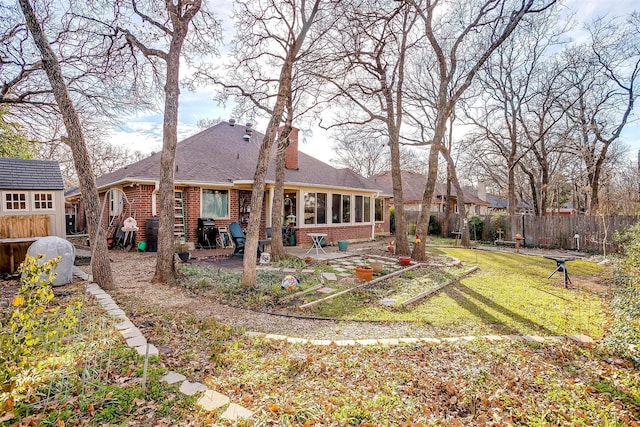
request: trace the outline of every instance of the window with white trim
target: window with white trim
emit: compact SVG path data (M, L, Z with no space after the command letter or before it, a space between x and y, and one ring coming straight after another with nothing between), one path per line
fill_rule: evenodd
M355 223L367 222L371 222L370 201L371 197L363 196L355 196Z
M46 193L37 192L32 194L34 199L32 200L33 206L33 210L53 210L54 208L53 197L53 193L48 192Z
M375 202L374 211L375 221L378 222L383 222L384 220L384 200L379 198L376 198L374 204Z
M304 193L304 224L326 224L327 222L326 214L327 208L327 193L314 193L310 192L308 193Z
M3 198L3 210L8 211L27 211L27 192L5 192Z
M202 189L202 217L215 218L229 218L229 190Z
M351 195L336 194L332 194L332 223L350 223L351 219Z

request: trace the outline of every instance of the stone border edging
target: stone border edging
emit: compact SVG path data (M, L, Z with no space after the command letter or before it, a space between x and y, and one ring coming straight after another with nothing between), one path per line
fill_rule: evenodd
M97 284L91 281L91 276L74 265L72 274L87 282L85 291L96 298L101 307L107 312L109 316L119 322L114 326L120 333L128 346L134 348L140 356L145 357L148 351L149 356L160 356L159 350L154 345L149 343L141 332L128 318L126 314L108 294ZM237 404L230 402L229 397L210 389L203 383L188 381L184 375L171 371L164 375L159 381L165 382L169 385L180 382L179 391L189 397L199 392L203 392L197 401L198 405L207 411L211 411L228 405L220 417L232 421L247 419L252 416L253 412Z
M250 337L260 337L271 340L282 341L286 341L293 344L309 344L319 346L326 346L333 345L337 346L372 345L379 345L388 346L404 344L414 344L419 343L432 344L451 343L461 341L470 341L483 339L488 341L521 340L530 342L549 343L559 342L565 340L571 340L581 344L589 345L595 343L595 340L587 335L581 334L565 336L546 336L546 337L534 335L492 335L437 338L424 337L420 338L407 337L401 338L366 339L326 340L301 338L282 335L247 331L246 335Z

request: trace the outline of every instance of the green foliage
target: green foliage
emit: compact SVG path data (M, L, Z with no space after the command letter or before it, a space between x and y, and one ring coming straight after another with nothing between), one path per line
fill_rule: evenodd
M441 231L440 225L435 215L431 214L429 219L428 234L431 235L440 235Z
M640 366L640 222L616 236L616 240L620 243L624 251L624 257L617 265L614 280L614 293L611 304L614 312L614 319L611 329L611 334L607 340L612 349L618 354L631 360L636 366Z
M0 325L3 332L0 342L0 362L4 368L0 373L0 380L4 386L20 371L36 366L39 357L61 339L68 334L78 321L77 316L81 306L79 302L62 310L51 303L54 297L50 282L56 277L50 272L60 261L60 257L41 263L42 255L35 258L28 255L20 268L22 276L19 293L14 298L12 304L14 308L8 320Z
M408 234L411 235L415 235L417 226L418 225L414 222L410 222L408 226Z
M20 133L20 125L5 120L4 116L7 112L7 108L0 107L0 157L32 159L34 150L33 144L29 141L27 137Z
M509 232L508 217L505 215L492 215L491 220L488 230L489 237L491 241L495 240L499 237L497 232L499 228L501 230L505 233L502 234L503 239L510 234Z
M474 216L469 219L468 225L469 227L470 238L474 240L482 240L484 225L484 219L479 216Z

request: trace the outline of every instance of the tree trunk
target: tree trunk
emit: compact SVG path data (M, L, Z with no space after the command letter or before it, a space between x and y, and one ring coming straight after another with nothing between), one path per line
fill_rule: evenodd
M430 150L428 165L428 173L426 185L422 200L422 205L416 229L416 233L422 236L426 236L428 232L428 226L431 209L431 203L436 183L438 173L437 169L438 165L439 148L440 144L432 144ZM423 261L426 259L425 244L426 239L422 238L419 243L415 244L411 255L414 260L419 261Z
M285 162L285 151L289 143L289 137L291 130L290 118L287 123L280 133L278 140L278 145L276 159L275 184L273 201L272 202L272 213L271 222L272 226L271 253L272 257L276 260L283 259L286 255L282 238L282 229L283 225L282 208L284 200Z
M407 223L405 213L402 186L400 159L400 154L398 137L397 134L394 138L390 138L391 166L393 191L395 216L395 250L397 255L405 255L409 254L409 249L407 237ZM395 142L391 140L395 138Z
M164 90L165 94L163 125L163 147L161 156L160 175L160 215L158 235L158 246L154 281L173 285L177 280L174 257L175 239L174 231L175 213L175 188L174 181L175 159L177 148L177 130L179 99L179 68L181 51L186 34L187 23L182 25L175 27L166 62L166 77Z
M94 280L104 289L111 289L115 288L108 254L104 229L100 224L100 204L98 192L80 120L71 98L62 74L60 64L53 51L28 0L20 0L19 2L28 27L42 58L43 67L49 80L68 135L67 141L72 151L76 171L83 200L92 250L92 272Z

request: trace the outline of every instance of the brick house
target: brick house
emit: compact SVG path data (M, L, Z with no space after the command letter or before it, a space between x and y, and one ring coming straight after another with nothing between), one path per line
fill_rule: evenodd
M405 211L409 214L413 212L417 219L417 213L421 211L423 194L425 190L427 177L423 174L409 171L402 171L401 174ZM451 187L451 193L449 199L447 197L445 184L437 183L431 202L430 212L435 213L444 212L445 205L449 205L449 211L453 213L458 213L458 202L455 188ZM467 189L463 189L465 201L465 209L468 215L482 215L486 214L489 203L476 195ZM390 170L371 177L375 184L381 186L384 192L392 194L393 190L392 177Z
M217 228L235 221L243 225L248 221L253 178L259 149L264 136L249 125L238 125L231 121L220 123L178 143L175 168L176 209L183 213L176 229L182 228L187 241L196 243L198 239L198 218L214 218ZM298 244L311 243L311 238L305 233L316 232L327 233L327 241L334 242L339 239L354 240L370 239L389 230L389 197L375 183L347 169L337 169L310 156L298 151L298 131L294 128L286 155L285 192L281 215L295 226ZM147 219L159 216L159 170L161 153L156 153L144 159L98 178L97 183L102 200L109 194L108 207L105 211L105 223L125 208L135 220L143 233ZM271 227L271 214L275 177L275 146L266 178L265 200L262 211L260 237L264 238L266 227ZM74 210L79 202L78 192L66 196ZM106 192L114 187L123 192ZM140 232L136 240L144 240L143 236Z

